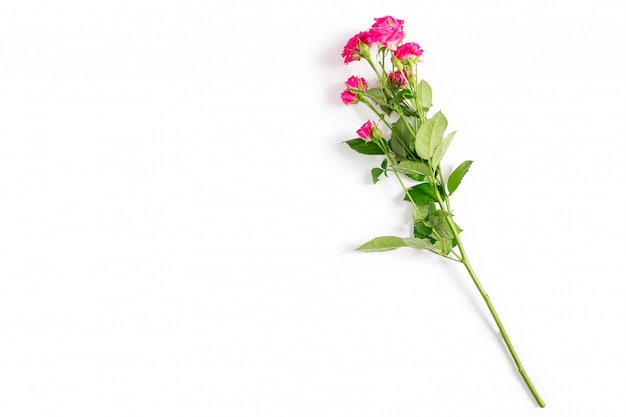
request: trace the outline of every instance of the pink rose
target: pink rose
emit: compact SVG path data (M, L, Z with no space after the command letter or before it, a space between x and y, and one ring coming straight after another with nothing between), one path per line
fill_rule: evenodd
M367 87L367 83L365 79L361 77L352 76L344 83L348 88L342 92L341 97L343 103L347 105L357 103L359 100L359 95L350 90L366 91Z
M378 43L388 48L393 49L403 40L405 36L403 26L404 20L396 19L390 16L386 16L381 18L374 18L375 22L369 30L370 38L371 43Z
M393 52L396 58L402 61L405 61L409 59L414 59L420 57L423 53L422 49L417 43L409 42L399 46L396 51Z
M365 140L371 140L371 135L373 130L376 126L376 124L369 120L367 122L363 124L361 128L356 131L356 132L359 136Z
M369 46L371 44L369 32L360 32L349 39L347 43L344 47L343 51L341 55L344 59L345 64L354 61L359 61L362 55L365 51L361 51L360 46L362 44Z
M357 103L359 100L358 96L347 89L341 93L341 98L344 104L348 105Z
M365 91L367 88L367 83L365 79L361 77L352 76L345 82L346 86L352 89L360 90L361 91Z
M401 71L396 71L393 73L389 73L389 80L392 86L397 87L403 87L407 85L407 78L405 74Z

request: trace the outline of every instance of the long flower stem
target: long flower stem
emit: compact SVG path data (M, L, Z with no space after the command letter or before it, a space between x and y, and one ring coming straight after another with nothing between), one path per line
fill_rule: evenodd
M546 407L544 403L525 370L493 305L470 264L456 226L451 215L445 218L457 244L459 252L458 259L465 267L473 282L486 304L498 328L506 346L520 374L537 403L542 408ZM445 186L439 165L431 168L431 174L428 180L433 186L440 209L451 214L450 202L447 195L444 191L444 199L439 193L438 176L445 191ZM417 64L414 68L414 81L412 86L414 104L421 123L426 122L421 104L421 97L419 97ZM416 204L396 169L396 162L386 148L382 147L386 158L390 162L392 170L412 205L417 209ZM392 130L392 127L382 114L366 98L361 100ZM384 87L385 82L371 58L367 55L366 59L375 72ZM417 135L413 128L408 122L402 112L398 111L400 117L413 136ZM447 259L456 260L456 259L443 255ZM385 72L384 66L382 67L383 75Z
M508 350L519 372L531 393L540 407L544 408L545 404L526 372L500 319L491 301L489 296L485 291L469 262L468 258L463 245L456 228L449 215L446 219L457 243L461 258L460 262L464 265L472 280L487 306L498 328ZM440 196L438 196L440 207L444 207Z
M541 408L545 407L545 403L544 403L525 370L499 317L488 295L482 287L467 258L459 243L459 248L462 254L462 260L461 260L485 302L499 330L507 348L508 349L517 368L523 379L537 403Z

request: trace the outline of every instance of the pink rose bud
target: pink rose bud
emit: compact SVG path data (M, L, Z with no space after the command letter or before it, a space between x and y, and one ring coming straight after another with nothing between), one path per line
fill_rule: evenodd
M371 140L371 135L373 130L376 126L376 123L373 123L373 122L369 120L363 124L361 128L356 131L356 132L359 136L365 140Z
M418 58L422 56L423 52L422 48L416 43L412 42L409 42L399 46L396 51L393 52L396 58L402 61L406 61L412 59Z
M372 130L371 135L370 133L371 138L375 140L379 140L382 139L382 132L376 125Z
M404 20L396 19L390 16L386 16L379 18L374 18L375 22L369 30L370 38L371 43L378 43L390 49L394 49L401 43L405 36L403 26Z
M345 105L357 103L359 100L359 95L351 90L366 91L367 87L367 83L365 79L361 77L352 76L344 83L348 88L341 94L341 98Z
M407 78L405 74L403 72L399 71L395 71L394 73L389 73L389 80L392 86L397 87L403 87L407 85Z
M346 86L352 89L363 91L366 91L367 87L367 83L365 79L361 77L352 76L345 82Z
M341 98L344 104L348 105L357 103L359 100L357 95L353 93L348 89L347 89L341 93Z

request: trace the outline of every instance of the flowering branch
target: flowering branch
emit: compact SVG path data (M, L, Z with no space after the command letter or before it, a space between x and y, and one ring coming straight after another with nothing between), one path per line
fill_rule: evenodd
M498 328L506 346L520 374L540 408L545 405L526 372L489 297L483 288L470 264L466 251L459 236L462 230L455 222L449 198L458 188L474 161L466 160L456 167L447 179L442 175L441 162L455 135L455 131L446 134L448 121L441 111L427 118L432 105L432 89L426 81L418 79L418 66L424 50L415 42L404 42L405 35L403 25L404 21L388 16L377 18L369 30L356 34L347 42L341 55L346 64L363 59L368 62L376 75L376 85L371 85L362 77L352 76L345 82L346 88L340 95L345 105L363 103L375 114L377 120L368 120L356 132L359 137L346 141L351 148L362 154L384 156L381 165L371 169L372 180L376 184L390 170L402 187L406 199L412 206L413 230L412 237L383 236L370 240L357 249L368 252L385 251L403 247L427 250L437 255L463 264L487 306ZM380 127L381 122L387 132L383 133ZM376 60L372 58L372 51L376 52ZM407 181L413 182L413 186L407 187Z

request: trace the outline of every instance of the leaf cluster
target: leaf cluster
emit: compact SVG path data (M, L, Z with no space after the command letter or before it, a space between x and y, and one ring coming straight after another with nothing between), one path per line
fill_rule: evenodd
M440 110L431 117L426 117L432 106L432 89L426 81L422 80L418 83L411 77L406 85L400 86L385 81L387 77L381 76L381 86L368 89L362 93L361 99L379 118L389 129L386 136L370 140L357 138L346 141L350 148L361 154L383 156L382 164L371 169L372 182L376 184L384 173L386 177L391 171L400 181L405 191L404 199L412 205L413 217L413 236L406 238L391 236L383 236L374 239L357 248L363 251L384 251L402 247L409 247L427 250L447 258L458 244L458 235L463 230L454 222L448 199L458 188L473 161L465 161L458 166L447 179L443 177L440 165L455 136L456 131L446 132L449 122ZM413 183L408 187L405 183Z

